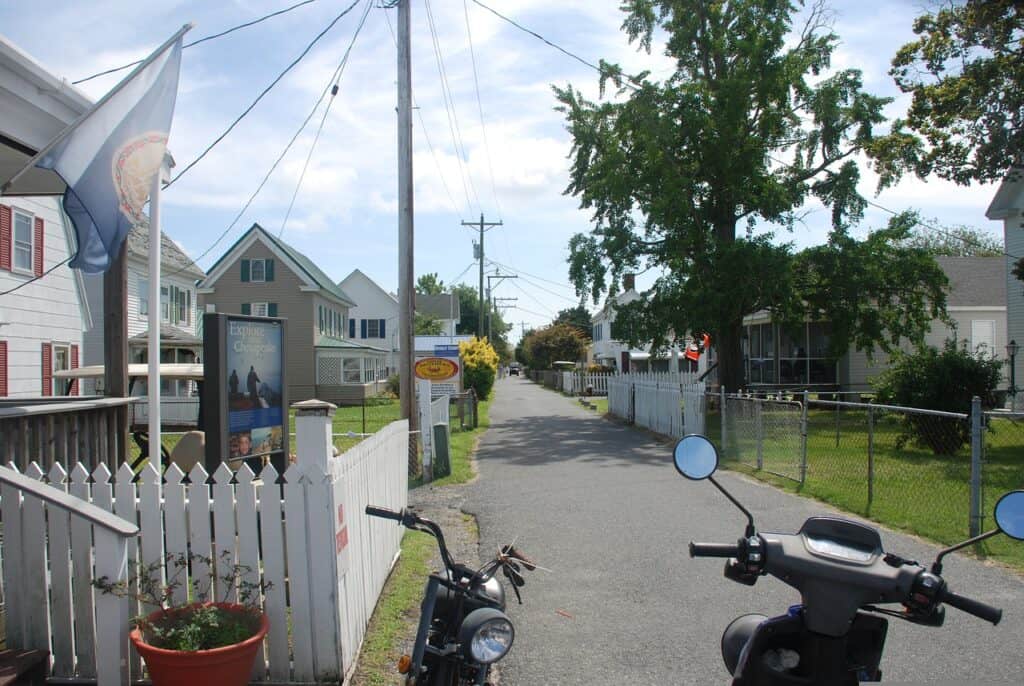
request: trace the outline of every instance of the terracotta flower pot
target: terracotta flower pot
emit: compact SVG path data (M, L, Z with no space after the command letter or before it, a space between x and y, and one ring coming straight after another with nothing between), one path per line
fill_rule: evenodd
M139 628L133 629L130 634L131 641L146 664L153 686L244 686L248 683L254 659L269 628L268 620L265 614L259 612L259 628L253 636L237 644L209 650L189 651L169 650L152 646L145 642ZM209 603L224 610L245 613L252 613L251 609L245 606L229 603ZM164 612L158 610L147 617L148 622L156 623ZM194 604L172 611L183 612L205 604Z

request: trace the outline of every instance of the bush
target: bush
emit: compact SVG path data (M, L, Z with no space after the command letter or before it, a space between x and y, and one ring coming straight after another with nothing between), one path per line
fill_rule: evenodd
M474 389L479 400L484 400L488 398L496 377L499 360L497 353L486 338L481 339L475 338L470 341L460 343L459 348L463 366L463 383L465 387Z
M890 367L874 381L880 403L909 407L970 414L972 398L977 395L985 408L994 407L996 400L995 391L1000 381L1002 362L994 357L968 352L965 344L959 348L954 341L947 340L942 351L927 345L912 353L897 353ZM910 439L940 455L951 455L970 440L970 421L924 415L906 414L905 419L905 431L900 437L901 443Z
M400 394L400 380L398 374L393 374L387 378L385 388L387 393L397 398Z

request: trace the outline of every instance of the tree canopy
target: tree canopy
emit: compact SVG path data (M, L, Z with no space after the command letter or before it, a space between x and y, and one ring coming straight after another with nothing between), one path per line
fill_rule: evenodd
M443 281L439 279L437 273L428 273L420 276L417 280L415 288L416 292L427 295L436 295L446 293L446 288Z
M567 361L576 362L582 358L586 347L586 342L576 326L563 323L558 323L529 332L522 341L522 346L526 364L531 368L540 369L550 369L555 361Z
M452 288L452 292L459 297L460 307L460 321L456 329L456 333L462 335L476 335L480 316L479 311L479 293L477 288L463 283ZM487 312L485 316L483 331L487 336L487 316L491 317L490 325L491 335L489 341L499 356L502 363L506 363L512 359L512 352L508 342L508 332L512 329L511 325L506 323L499 312Z
M921 222L916 212L907 212L907 219L914 227L909 236L902 244L907 247L920 248L933 255L962 257L977 256L1000 256L1004 254L1002 241L988 234L966 225L944 226L936 219L929 220L926 225Z
M791 32L796 5L776 0L628 0L623 27L630 41L650 50L655 33L665 36L665 53L675 61L675 72L663 82L652 81L647 73L628 78L619 67L602 62L601 86L618 86L618 101L589 102L572 85L554 89L573 139L568 192L592 213L593 230L570 239L570 276L579 291L598 302L603 294L615 291L623 274L653 267L662 273L641 299L618 310L617 318L631 334L630 344L651 343L658 350L690 331L709 331L718 348L720 380L733 389L743 382L740 333L744 316L763 308L788 321L803 316L804 291L798 291L792 247L753 229L767 225L793 230L805 202L815 197L831 209L830 247L813 260L871 257L848 236L848 228L861 219L866 202L856 189L861 174L853 157L871 144L888 100L865 92L858 69L829 70L838 38L830 29L822 3L811 5L804 25ZM865 309L872 298L901 287L935 293L935 284L889 283L902 269L886 272L877 263L860 267L880 280L860 279L865 289L842 301L843 307ZM877 322L891 335L919 338L924 312L906 309L924 301L916 296L895 300L897 308L877 312ZM805 280L807 287L826 287L825 276ZM887 267L904 256L899 250L886 252ZM843 316L819 298L824 315ZM848 315L852 327L865 323L868 316ZM935 275L928 269L910 269L913 276Z
M870 151L878 161L883 187L892 183L909 170L923 178L931 174L965 185L975 181L999 181L1011 167L1024 165L1024 6L1017 0L969 0L965 2L943 2L938 10L923 14L914 21L913 29L918 38L902 47L893 60L890 72L899 88L913 97L906 118L895 121L890 135L878 139Z
M559 311L553 323L562 323L571 325L575 327L585 339L590 340L592 335L592 320L590 311L582 304L575 307L566 309Z

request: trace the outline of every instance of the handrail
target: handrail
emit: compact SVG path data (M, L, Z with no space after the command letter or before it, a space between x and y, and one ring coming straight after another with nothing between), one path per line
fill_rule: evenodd
M13 407L0 407L0 419L4 419L40 415L68 413L125 406L135 401L137 398L106 398L102 398L77 400L70 398L62 401L58 400L43 404L31 404Z
M137 535L139 530L136 525L94 505L22 474L8 467L0 466L0 482L8 483L21 490L85 519L102 528L124 537L132 537Z

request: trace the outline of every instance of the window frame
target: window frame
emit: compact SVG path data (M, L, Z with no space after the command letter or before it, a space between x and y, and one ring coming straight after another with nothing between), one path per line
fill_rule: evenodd
M35 214L11 206L11 271L18 274L35 275ZM28 245L28 267L22 267L18 265L18 248L19 242L24 243L18 239L18 216L27 219L29 236Z
M254 316L267 317L269 310L269 302L250 302L250 316ZM259 312L260 308L262 308L262 312Z
M137 276L138 297L138 318L143 319L148 318L149 312L149 281L148 277Z
M253 283L266 283L266 259L250 259L249 281ZM260 278L256 279L256 269L255 269L257 262L260 266Z
M54 372L71 369L71 352L72 346L70 343L56 342L51 342L51 351L50 355L51 361L50 365L51 369L51 394L55 396L64 395L64 387L66 380L57 378ZM58 368L57 364L58 356L58 350L63 350L66 356L67 366Z
M373 339L381 338L380 333L380 320L377 318L366 319L367 323L367 333L366 338L375 338Z

